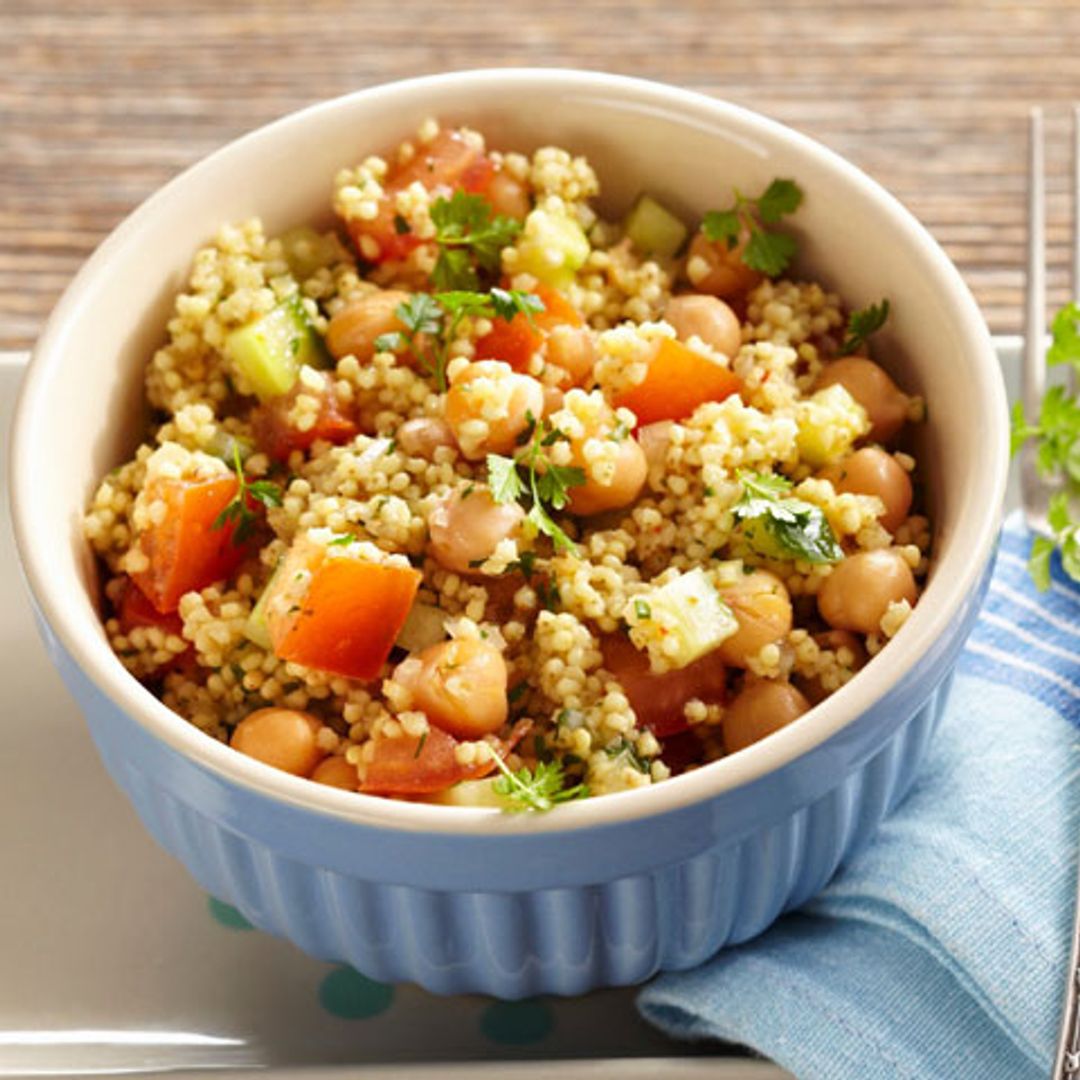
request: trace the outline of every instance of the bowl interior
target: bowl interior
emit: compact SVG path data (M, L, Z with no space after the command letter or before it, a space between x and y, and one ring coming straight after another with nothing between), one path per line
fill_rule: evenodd
M185 282L193 253L224 223L259 215L270 233L304 222L327 220L332 181L337 169L394 145L429 115L481 129L492 147L525 150L552 143L587 156L600 175L605 214L621 215L640 191L649 191L689 218L729 202L733 185L753 194L777 176L797 179L807 197L795 220L800 240L799 273L838 291L853 308L888 296L893 310L881 347L903 388L925 395L931 410L917 449L931 496L938 563L917 613L889 649L892 663L875 676L870 670L814 712L827 719L793 738L789 730L723 763L711 782L726 786L766 770L843 723L910 667L988 554L1004 483L1004 398L988 336L970 296L944 255L899 204L850 165L810 141L751 113L699 96L634 80L557 70L457 74L391 85L314 107L237 141L180 177L138 210L97 252L66 294L38 347L21 404L14 444L13 486L19 543L34 591L55 631L92 673L150 716L155 708L109 653L95 608L97 588L92 561L81 533L81 513L100 478L139 442L143 367L161 342L175 295ZM159 708L153 723L168 725Z

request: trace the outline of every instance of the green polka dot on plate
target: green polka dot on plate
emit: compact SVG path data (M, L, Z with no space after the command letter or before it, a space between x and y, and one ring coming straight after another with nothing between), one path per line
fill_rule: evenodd
M368 978L349 967L343 966L334 970L323 979L319 989L319 1001L325 1010L335 1016L345 1019L365 1019L379 1015L390 1007L394 997L394 987Z
M253 929L252 924L235 908L211 896L208 900L208 910L213 919L221 925L227 928L237 930L248 930Z
M486 1037L493 1042L504 1045L524 1045L539 1042L546 1038L554 1026L554 1018L551 1008L541 999L528 999L522 1001L493 1003L485 1009L481 1021L481 1030Z

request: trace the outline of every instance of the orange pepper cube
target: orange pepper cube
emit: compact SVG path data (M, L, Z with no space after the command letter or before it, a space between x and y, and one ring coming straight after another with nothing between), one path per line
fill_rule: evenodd
M676 340L665 337L654 354L643 382L622 391L614 399L615 407L625 407L634 412L641 426L663 420L681 420L691 415L697 407L706 402L723 400L741 389L741 380L733 372Z
M410 611L422 574L411 567L378 562L352 556L348 548L329 549L305 538L297 543L268 587L272 591L266 602L267 625L274 653L279 658L350 678L369 680L378 676Z

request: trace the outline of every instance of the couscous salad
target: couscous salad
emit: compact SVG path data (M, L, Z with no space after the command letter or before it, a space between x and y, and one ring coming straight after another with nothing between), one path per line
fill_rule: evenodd
M303 226L269 237L257 219L227 226L199 253L145 379L154 422L139 450L100 483L84 523L103 570L106 635L122 663L179 715L241 752L318 783L394 798L531 810L651 784L738 751L795 719L847 681L898 632L916 602L928 565L930 526L915 504L909 434L924 408L871 359L870 337L888 318L888 299L853 312L823 284L789 277L802 194L796 179L777 178L756 192L733 191L718 168L716 209L685 222L648 193L617 223L597 216L600 181L585 159L551 146L528 155L489 148L479 132L427 122L391 153L340 171L331 196L340 227L324 234Z

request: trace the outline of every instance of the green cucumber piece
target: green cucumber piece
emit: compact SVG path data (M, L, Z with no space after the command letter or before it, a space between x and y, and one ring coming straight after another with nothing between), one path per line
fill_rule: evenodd
M687 226L677 217L649 195L643 193L625 219L625 232L637 248L645 254L669 258L674 256L684 244L688 234Z
M518 260L514 271L528 273L538 280L555 288L564 288L573 282L576 271L584 265L591 251L589 240L577 221L565 213L538 207L527 216L521 236L517 242Z
M268 651L272 651L272 640L270 635L267 617L267 605L275 580L280 572L280 563L269 579L247 620L244 627L244 635L255 644Z
M238 372L261 400L280 396L291 390L303 365L319 368L328 367L328 355L321 339L311 322L298 294L294 293L256 321L231 332L225 340L224 353Z

